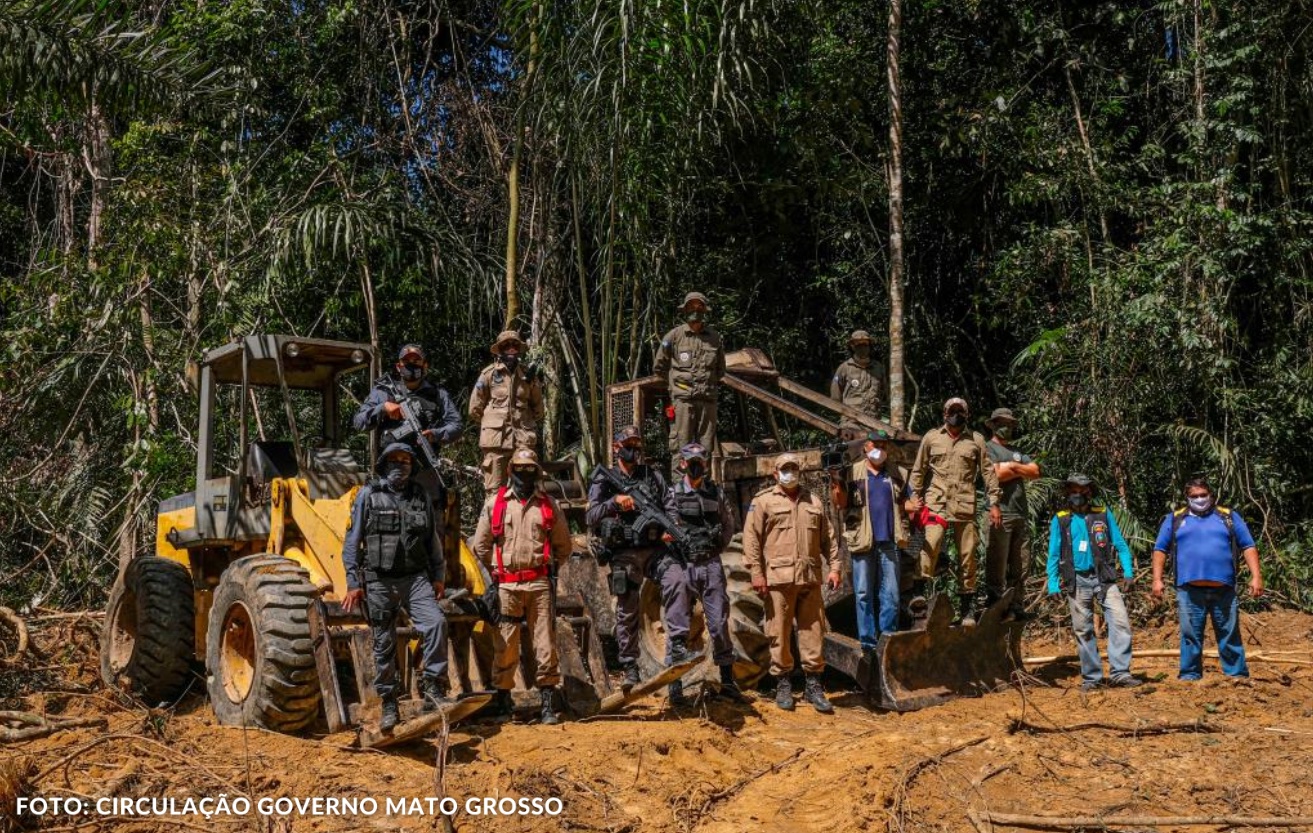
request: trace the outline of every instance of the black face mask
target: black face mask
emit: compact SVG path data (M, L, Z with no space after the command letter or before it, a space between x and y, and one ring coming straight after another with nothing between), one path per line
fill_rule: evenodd
M632 464L637 462L641 454L641 449L635 447L621 446L617 453L618 458L624 462Z
M1000 425L994 429L994 432L997 437L1004 440L1009 440L1013 438L1014 430L1011 426L1005 425Z
M519 356L515 354L501 356L501 362L508 372L514 372L518 366L519 360Z
M389 460L384 464L383 477L385 482L389 488L398 491L404 488L410 475L411 467L409 464Z
M1082 493L1075 493L1068 495L1068 503L1074 508L1079 509L1085 507L1089 501L1089 496Z
M951 413L946 419L946 423L951 427L961 427L965 424L966 420L965 414L959 413Z
M513 492L521 499L525 499L535 491L539 473L535 470L520 470L512 469L510 476L510 482Z
M705 464L699 460L694 460L686 463L686 474L691 481L698 481L705 475L706 469Z
M424 374L424 369L421 365L403 364L400 369L400 376L403 381L418 381L422 379Z

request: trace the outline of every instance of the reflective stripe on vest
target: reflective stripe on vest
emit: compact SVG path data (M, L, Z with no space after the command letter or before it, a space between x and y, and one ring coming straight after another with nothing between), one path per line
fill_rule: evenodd
M545 536L543 544L543 562L541 566L520 571L507 571L504 567L502 555L502 543L505 531L505 515L507 504L507 487L503 486L498 489L492 509L491 530L494 540L494 554L496 566L496 576L499 582L511 583L529 581L548 576L551 559L551 533L554 527L555 519L550 503L541 493L537 493L529 500L538 506L542 520Z

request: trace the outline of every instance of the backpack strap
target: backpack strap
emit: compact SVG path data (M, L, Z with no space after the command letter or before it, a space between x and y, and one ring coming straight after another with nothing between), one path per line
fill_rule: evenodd
M1218 505L1214 507L1228 529L1230 547L1232 552L1234 569L1238 575L1239 568L1241 561L1241 555L1237 533L1236 533L1232 510L1228 507Z

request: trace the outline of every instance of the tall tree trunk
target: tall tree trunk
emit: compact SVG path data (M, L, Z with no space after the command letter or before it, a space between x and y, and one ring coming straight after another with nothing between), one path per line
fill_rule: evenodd
M101 225L111 172L111 160L109 122L99 104L93 99L89 109L86 127L87 134L83 149L83 158L91 180L90 201L87 224L87 250L88 266L94 270L97 265L97 252L101 237Z
M372 274L368 264L367 255L362 252L361 257L361 283L367 318L371 348L373 355L373 373L375 377L381 376L383 365L383 359L381 355Z
M889 293L890 297L889 350L889 400L892 425L898 429L906 429L904 379L904 269L901 94L901 82L899 72L899 42L901 31L901 0L891 0L888 27L887 64L888 95L890 110L890 159L888 169L889 182L890 252Z
M515 122L515 135L508 177L508 200L509 204L505 264L505 284L506 304L505 329L515 329L519 316L517 290L519 217L520 213L520 169L525 141L525 116L537 70L539 50L538 26L541 21L542 4L535 4L530 32L529 57Z

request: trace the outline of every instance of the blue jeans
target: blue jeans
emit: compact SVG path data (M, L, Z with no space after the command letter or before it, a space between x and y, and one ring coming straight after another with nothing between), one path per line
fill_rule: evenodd
M865 649L874 649L880 633L896 631L898 624L899 586L899 557L894 542L876 542L872 551L852 556L852 579L856 605L857 628L860 645Z
M1130 675L1130 664L1132 652L1131 628L1123 597L1117 585L1113 584L1101 590L1097 576L1084 576L1077 574L1075 592L1068 597L1073 629L1076 638L1083 681L1099 683L1104 675L1094 627L1094 606L1096 602L1101 607L1108 631L1108 644L1107 648L1110 676L1114 680Z
M1180 665L1179 678L1183 680L1199 680L1203 674L1202 647L1206 618L1211 618L1217 643L1222 670L1228 676L1245 677L1249 675L1240 633L1238 600L1233 587L1217 587L1186 585L1177 587L1178 612L1180 624Z

